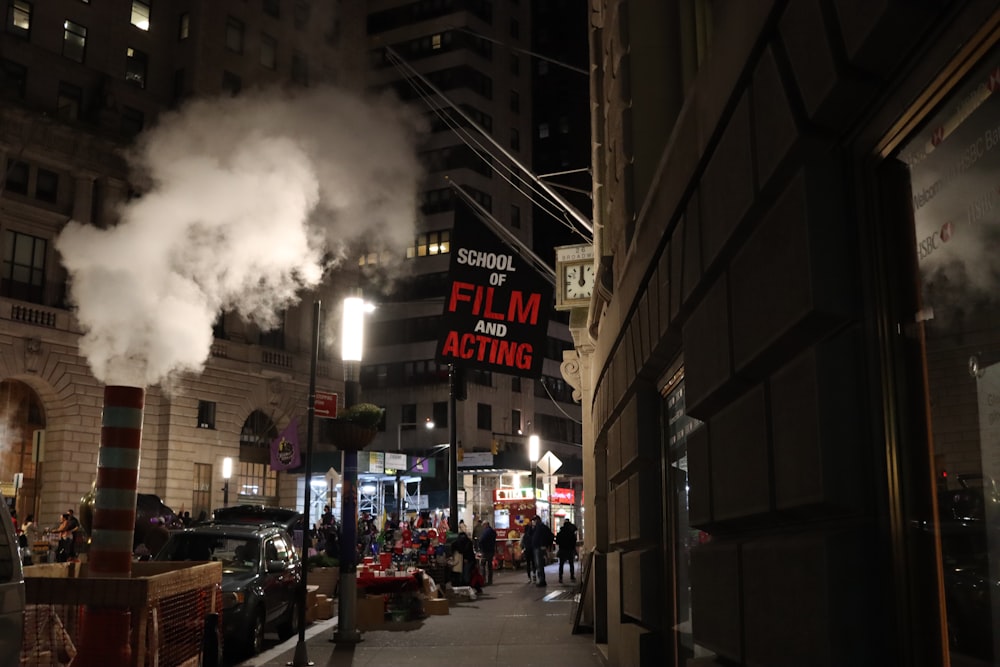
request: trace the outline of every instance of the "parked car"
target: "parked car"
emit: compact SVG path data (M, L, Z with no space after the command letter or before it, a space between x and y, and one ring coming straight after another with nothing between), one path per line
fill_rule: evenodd
M246 657L260 654L265 630L274 629L282 641L298 633L298 600L302 571L302 563L284 526L276 523L233 523L216 521L172 532L167 542L155 557L156 561L217 561L222 563L223 610L221 616L224 652L230 656Z
M17 667L20 663L20 657L25 609L25 588L18 543L15 534L12 519L7 507L6 500L0 495L0 667Z

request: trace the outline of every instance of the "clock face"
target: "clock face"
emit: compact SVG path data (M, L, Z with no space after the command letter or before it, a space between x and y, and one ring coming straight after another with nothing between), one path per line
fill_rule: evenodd
M591 264L574 264L566 267L564 275L564 279L563 292L566 300L589 299L592 293L594 284L594 266Z

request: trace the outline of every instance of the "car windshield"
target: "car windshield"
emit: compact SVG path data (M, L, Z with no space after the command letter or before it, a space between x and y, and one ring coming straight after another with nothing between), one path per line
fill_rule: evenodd
M222 563L224 573L241 571L246 572L256 572L259 567L259 547L257 541L241 537L233 537L222 535L209 535L194 533L175 533L157 556L157 560L178 561L217 561Z

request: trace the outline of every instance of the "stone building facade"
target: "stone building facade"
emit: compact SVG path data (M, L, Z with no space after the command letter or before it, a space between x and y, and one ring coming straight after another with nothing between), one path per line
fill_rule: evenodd
M596 518L586 546L594 549L593 607L595 636L614 665L891 665L996 664L996 592L968 616L956 572L979 571L975 585L995 589L999 544L987 529L995 516L997 451L988 381L997 348L995 289L990 289L996 250L992 151L996 145L996 48L1000 18L996 2L651 2L596 0L590 4L598 284L586 317L575 317L576 355L567 361L584 396L586 462L586 514ZM970 529L988 548L958 570L950 531Z

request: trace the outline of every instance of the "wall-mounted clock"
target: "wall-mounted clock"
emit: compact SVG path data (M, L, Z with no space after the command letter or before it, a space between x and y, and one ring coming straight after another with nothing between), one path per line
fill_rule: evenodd
M588 305L595 286L596 268L593 259L593 246L589 244L556 247L556 309L565 310L576 307L584 307Z

